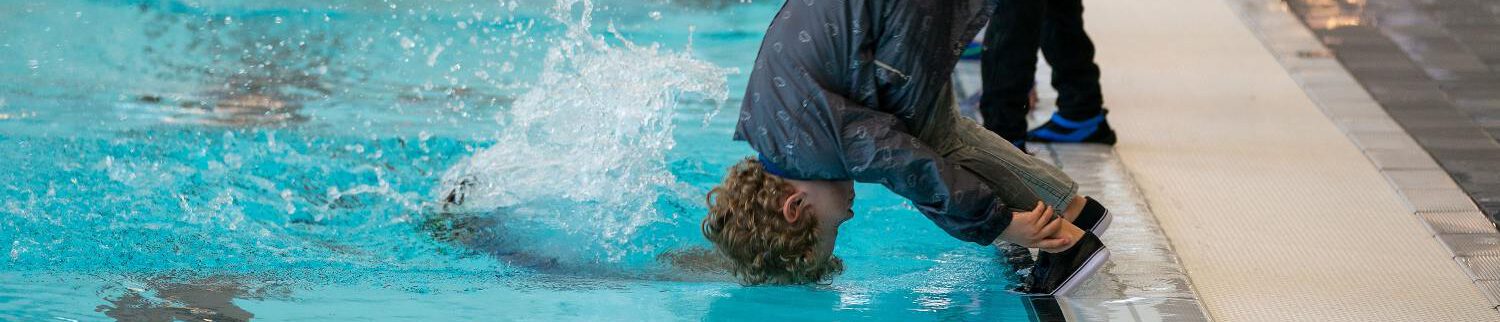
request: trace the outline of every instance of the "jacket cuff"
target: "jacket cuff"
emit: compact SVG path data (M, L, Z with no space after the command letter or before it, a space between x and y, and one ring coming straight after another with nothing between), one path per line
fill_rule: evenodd
M1010 225L1013 219L1013 215L1004 202L997 197L984 215L985 220L979 224L974 241L976 243L983 245L991 245L1000 241L999 238L1004 230Z
M774 164L768 157L763 154L758 154L758 160L767 173L769 173L778 177L789 179L793 179L795 178L788 177L785 171L781 169L778 165Z

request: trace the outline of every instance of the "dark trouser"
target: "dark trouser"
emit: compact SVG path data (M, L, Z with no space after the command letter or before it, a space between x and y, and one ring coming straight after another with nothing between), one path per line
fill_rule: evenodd
M1099 83L1100 71L1093 61L1095 49L1084 29L1082 17L1083 9L1082 0L999 0L986 33L982 60L983 94L980 107L985 127L1008 140L1020 140L1026 137L1026 117L1029 107L1029 94L1033 88L1038 47L1053 70L1052 84L1059 92L1058 115L1071 120L1080 120L1093 117L1102 112L1102 96Z

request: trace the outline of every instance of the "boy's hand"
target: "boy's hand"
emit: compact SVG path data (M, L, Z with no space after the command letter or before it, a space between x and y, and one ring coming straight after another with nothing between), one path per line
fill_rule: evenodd
M1066 220L1059 220L1054 214L1053 208L1039 201L1036 208L1027 212L1014 212L1012 221L1001 234L1001 239L1029 248L1052 249L1065 249L1070 242L1066 237L1058 233Z

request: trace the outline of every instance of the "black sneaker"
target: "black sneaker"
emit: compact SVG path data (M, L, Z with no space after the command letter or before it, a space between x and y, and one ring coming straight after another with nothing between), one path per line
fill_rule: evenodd
M1055 113L1050 120L1040 127L1028 133L1027 140L1035 142L1088 143L1097 143L1111 145L1116 144L1117 137L1105 118L1107 110L1094 117L1084 120L1069 120Z
M1096 235L1102 235L1108 227L1112 221L1112 215L1108 209L1091 197L1086 197L1086 203L1083 209L1073 222L1073 224L1081 229L1092 233Z
M1041 253L1033 270L1029 291L1035 294L1058 296L1067 296L1086 280L1100 270L1108 260L1110 253L1103 243L1093 233L1086 233L1072 248L1056 254L1044 252Z

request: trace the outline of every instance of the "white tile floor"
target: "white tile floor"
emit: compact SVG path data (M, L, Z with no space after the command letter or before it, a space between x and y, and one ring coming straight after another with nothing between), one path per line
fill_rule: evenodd
M1479 212L1475 204L1411 137L1395 123L1341 65L1326 65L1327 57L1310 59L1296 55L1292 48L1327 52L1277 0L1226 0L1237 10L1246 23L1275 54L1289 73L1351 139L1357 143L1366 155L1380 170L1410 212L1414 214L1444 246L1487 298L1492 308L1500 304L1500 235L1493 224Z

